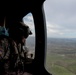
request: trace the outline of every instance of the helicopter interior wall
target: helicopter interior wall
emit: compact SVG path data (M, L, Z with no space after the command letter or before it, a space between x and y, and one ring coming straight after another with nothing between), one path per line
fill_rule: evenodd
M30 11L33 15L35 26L36 42L35 53L36 57L35 55L35 59L32 66L31 71L32 71L34 75L44 75L42 74L48 75L52 75L50 74L46 71L44 66L45 56L45 52L46 40L45 42L46 38L45 32L46 32L45 28L44 17L42 9L42 7L44 0L39 0L41 1L37 0L20 0L22 1L16 0L17 1L11 0L11 1L10 0L8 4L8 1L5 1L5 8L3 8L7 10L5 11L3 10L1 14L0 15L0 16L4 17L5 14L6 18L6 23L7 29L9 27L13 27L11 26L15 25L16 22L22 21L22 18L27 14L28 14Z

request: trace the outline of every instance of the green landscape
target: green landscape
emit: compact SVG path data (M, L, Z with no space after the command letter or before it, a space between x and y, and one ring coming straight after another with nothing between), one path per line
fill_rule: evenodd
M52 73L52 75L76 75L76 39L57 39L51 38L53 39L48 39L47 45L47 49L46 62L46 70L50 73Z
M49 54L48 52L46 64L46 68L48 71L49 72L53 74L54 75L76 75L76 57L75 59L76 56L74 56L74 59L73 57L71 58L67 56L63 56L56 54ZM71 56L71 55L70 54L70 56Z
M74 38L48 38L47 41L47 45L46 58L46 62L45 67L47 71L53 75L76 75L76 39ZM35 51L35 38L31 37L32 38L28 38L27 42L27 46L30 46L28 48L30 49L28 50Z

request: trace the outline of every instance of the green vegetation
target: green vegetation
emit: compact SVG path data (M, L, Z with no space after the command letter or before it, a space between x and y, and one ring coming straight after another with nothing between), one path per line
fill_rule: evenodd
M46 63L46 68L48 72L52 73L52 75L76 75L76 39L72 38L67 39L69 38L65 39L67 38L63 39L65 38L59 39L61 38L57 39L59 38L49 38L47 44L47 51L46 60L47 58Z
M76 75L76 38L68 38L70 39L66 38L68 39L64 38L48 38L47 41L47 50L46 61L46 65L45 65L48 72L52 73L52 75ZM28 40L28 44L30 48L30 50L33 50L33 47L35 47L33 43L33 38L31 38Z
M51 71L53 75L75 75L73 73L68 70L64 67L57 65L55 65L51 67Z
M76 74L76 63L74 64L72 64L67 67L70 71Z
M70 58L66 56L68 55L61 55L54 53L56 54L52 53L48 54L50 53L47 54L46 68L48 71L49 72L53 74L54 75L76 75L76 58Z

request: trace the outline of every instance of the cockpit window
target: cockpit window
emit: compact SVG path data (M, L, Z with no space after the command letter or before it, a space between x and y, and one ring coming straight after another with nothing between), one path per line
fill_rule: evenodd
M46 61L46 65L45 65L48 72L52 73L54 75L75 75L76 73L76 11L75 9L76 5L76 1L74 0L46 0L44 4L45 15L46 19L47 31L47 48Z

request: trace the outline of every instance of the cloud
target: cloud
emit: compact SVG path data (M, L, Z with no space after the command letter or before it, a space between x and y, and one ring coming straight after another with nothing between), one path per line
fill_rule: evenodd
M76 31L73 27L72 29L70 28L66 28L62 26L54 24L52 24L48 22L46 23L47 27L47 36L50 37L56 37L61 38L59 37L63 38L62 37L70 38L73 37L71 38L76 37Z
M35 34L34 23L33 18L31 13L27 14L23 19L23 22L27 25L28 25L33 34L29 36L35 36Z
M73 37L71 38L76 38L76 9L75 11L76 7L76 0L46 0L44 4L44 9L46 21L47 29L47 36L50 37L62 37L60 38L64 37L67 38L68 37L69 38ZM31 13L29 13L29 14L25 16L23 20L24 20L24 23L28 25L33 33L32 37L33 36L35 36L35 31L33 18Z
M76 36L76 9L75 11L76 7L76 0L46 0L44 4L45 18L46 18L47 30L48 37L52 37L50 36L57 37L72 37L70 36L75 37L76 37L75 34Z
M58 35L59 35L59 36L64 34L65 33L61 32L61 27L57 26L59 25L50 24L48 21L47 24L47 31L48 37L52 37Z

